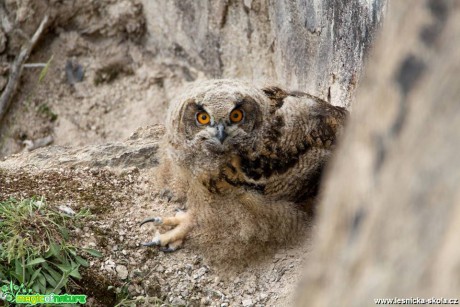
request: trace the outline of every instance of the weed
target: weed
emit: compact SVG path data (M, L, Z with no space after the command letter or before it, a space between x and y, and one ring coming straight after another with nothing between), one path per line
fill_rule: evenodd
M13 283L21 284L37 293L44 294L52 293L59 294L68 284L71 279L80 279L80 267L89 267L89 262L80 255L84 252L96 257L102 256L98 251L76 247L69 243L69 230L84 217L88 215L88 211L81 211L74 216L69 216L48 206L43 198L33 198L18 200L11 198L5 201L0 202L0 279L2 283Z
M49 119L49 121L54 122L58 117L58 115L52 111L52 110L46 103L42 103L44 104L39 105L37 111L45 117Z

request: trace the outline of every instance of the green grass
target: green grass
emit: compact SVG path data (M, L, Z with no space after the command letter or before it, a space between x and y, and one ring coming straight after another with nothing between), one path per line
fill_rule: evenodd
M72 279L81 279L80 271L81 267L88 267L89 263L82 255L89 255L100 257L100 253L94 250L80 248L71 244L69 238L70 230L79 224L86 215L90 214L86 211L81 211L73 216L69 216L55 209L47 204L44 199L31 198L22 200L11 199L0 202L0 278L1 284L8 285L12 284L19 285L24 285L26 289L32 289L35 293L46 294L51 293L58 294L67 288Z

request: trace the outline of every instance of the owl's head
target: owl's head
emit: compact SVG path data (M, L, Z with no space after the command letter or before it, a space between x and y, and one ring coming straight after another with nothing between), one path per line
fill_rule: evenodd
M169 142L178 150L192 153L197 156L213 158L219 155L223 155L238 151L243 146L248 146L255 143L261 132L261 127L268 112L269 100L262 90L257 89L245 83L234 80L211 80L192 85L182 96L171 105L169 112L167 123Z

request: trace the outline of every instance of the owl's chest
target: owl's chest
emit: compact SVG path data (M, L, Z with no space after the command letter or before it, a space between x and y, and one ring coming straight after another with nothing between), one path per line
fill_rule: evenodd
M210 172L202 176L199 180L208 190L209 192L219 194L229 194L240 193L249 190L263 194L265 187L264 182L251 180L243 170L241 162L242 161L241 157L237 155L233 155L214 172Z

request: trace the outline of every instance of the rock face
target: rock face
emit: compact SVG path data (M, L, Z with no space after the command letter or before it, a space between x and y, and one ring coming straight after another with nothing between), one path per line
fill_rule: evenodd
M313 254L307 263L307 276L302 286L301 305L322 306L340 305L345 306L371 306L378 298L457 298L460 291L460 196L459 192L460 162L458 155L460 148L460 89L458 82L460 75L460 2L445 0L428 0L424 1L393 1L380 39L377 44L359 93L349 126L333 167L330 171L320 212L317 235Z
M39 149L29 154L26 153L13 155L4 161L0 162L0 169L3 168L11 170L22 169L26 169L43 170L63 167L72 168L83 168L87 167L96 168L103 168L105 167L117 169L138 168L142 169L154 167L158 165L158 152L160 140L164 133L164 126L157 125L138 129L128 140L117 142L79 147L71 147L55 146Z
M270 80L293 89L305 90L337 105L350 106L352 95L361 71L363 60L373 38L384 11L385 1L381 0L366 1L298 0L294 1L284 0L270 2L257 0L241 1L155 1L143 0L144 10L146 16L149 42L152 48L161 54L181 61L185 67L192 67L213 78L226 77L243 78L262 82Z

